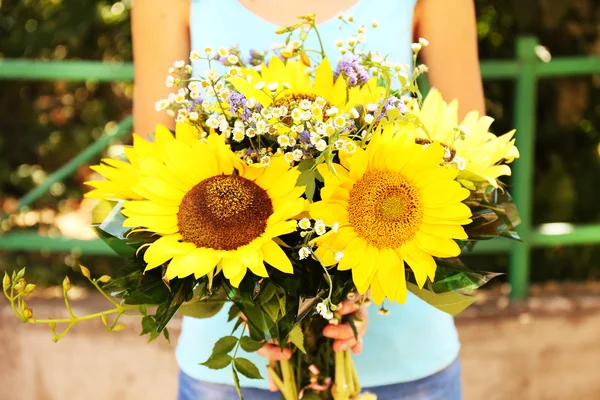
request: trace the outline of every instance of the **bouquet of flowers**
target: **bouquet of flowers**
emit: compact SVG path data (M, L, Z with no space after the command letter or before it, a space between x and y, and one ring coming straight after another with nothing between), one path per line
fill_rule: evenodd
M166 110L177 119L175 132L157 125L152 141L136 135L122 157L108 158L92 168L106 179L87 182L93 189L86 196L102 199L95 214L97 233L124 258L124 265L111 277L92 278L87 267L81 271L115 308L80 318L72 314L67 295L71 284L65 279L63 287L69 318L37 320L25 300L34 288L24 280L24 271L5 276L2 289L23 322L49 324L57 341L78 321L100 318L109 330L121 330L120 317L141 312L143 331L153 339L163 333L168 338L167 324L176 313L208 319L228 303L232 334L219 340L204 365L209 368L232 368L233 382L239 388L238 373L251 378L262 378L254 363L237 355L239 347L252 353L268 342L291 348L292 360L269 364L268 372L286 400L302 397L346 399L359 397L361 389L349 350L335 352L321 333L325 325L349 322L355 331L361 313L341 316L338 305L349 299L360 305L405 301L408 290L435 307L454 315L474 302L473 291L495 275L467 269L457 257L477 241L501 236L518 240L514 227L519 220L510 196L497 179L511 172L508 164L519 155L511 132L498 137L488 131L492 119L472 111L459 123L456 102L446 104L434 89L423 99L416 80L427 68L395 64L377 53L361 51L365 27L341 19L357 29L345 44L337 43L343 55L335 67L322 49L309 49L306 44L307 36L318 33L313 15L300 17L298 24L278 29L286 44L269 57L258 52L246 63L235 48L192 52L190 60L207 64L204 76L193 77L191 66L180 60L170 69L166 84L178 91L156 103L157 110ZM428 43L423 39L413 45L415 65L419 50ZM57 324L67 328L57 334ZM217 73L216 65L227 72Z

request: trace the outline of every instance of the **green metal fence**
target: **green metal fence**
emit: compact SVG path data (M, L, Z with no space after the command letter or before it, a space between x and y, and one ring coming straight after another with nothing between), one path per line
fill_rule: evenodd
M555 77L600 74L600 57L571 57L554 59L548 62L541 62L536 54L537 40L532 37L522 37L517 40L515 60L487 60L480 63L484 81L501 80L511 80L515 82L514 103L514 125L517 130L517 143L522 157L515 161L513 168L513 194L521 215L522 222L518 230L524 242L519 243L498 239L480 243L474 250L478 253L510 253L508 277L512 287L511 298L519 301L527 296L529 281L531 248L600 243L600 224L590 225L546 225L539 227L532 226L532 199L537 89L537 79ZM133 79L133 67L131 63L112 64L84 61L61 61L49 62L26 60L0 60L0 79L68 80L73 81L95 80L100 81L128 81ZM115 253L100 240L81 240L56 237L43 237L34 232L10 232L0 237L0 251L35 251L64 252L76 250L82 254L111 256ZM100 154L109 143L124 136L132 128L132 120L129 116L115 128L84 150L73 159L48 177L46 181L19 199L18 210L23 210L47 193L51 186L72 174L78 167Z

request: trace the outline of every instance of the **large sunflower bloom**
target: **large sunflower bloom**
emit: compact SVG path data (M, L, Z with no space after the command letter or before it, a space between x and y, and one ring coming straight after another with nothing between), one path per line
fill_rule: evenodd
M274 157L268 166L246 166L228 147L221 136L212 134L204 141L189 136L175 137L165 128L157 128L155 143L137 137L132 150L127 154L137 175L135 179L123 180L106 171L112 167L96 169L105 175L116 189L111 191L130 199L123 204L124 226L146 230L162 236L145 249L144 260L149 270L169 262L165 273L166 279L183 278L193 274L197 278L220 270L236 288L249 270L259 276L268 277L264 262L286 273L293 273L292 265L285 253L273 239L296 230L296 222L290 219L301 212L304 206L303 187L295 187L299 172L280 157ZM96 181L89 184L96 187L107 186ZM91 196L99 197L98 188ZM119 187L126 183L132 187ZM120 165L120 170L127 170Z
M285 105L305 99L313 101L319 96L327 101L329 107L334 106L340 110L346 111L357 105L365 105L369 103L377 103L384 95L384 89L377 86L377 78L371 78L368 82L361 86L348 87L346 81L343 77L334 78L334 73L328 59L323 59L317 67L312 78L305 72L306 66L296 61L289 61L285 63L277 57L273 56L268 65L261 65L260 72L252 68L243 70L242 75L251 78L232 77L228 79L235 88L247 98L253 98L266 107L273 105L278 106ZM272 83L277 83L276 96L275 99L264 86Z
M321 193L321 201L311 204L310 213L313 219L322 220L327 224L340 223L339 230L329 232L313 241L318 247L315 253L325 266L337 265L338 270L352 270L352 277L359 293L364 294L370 286L374 302L379 303L385 298L402 303L406 300L405 261L412 270L418 285L422 288L428 277L433 281L437 265L432 257L452 257L460 255L460 248L453 239L466 239L467 235L461 225L470 223L471 210L461 202L469 196L469 191L455 181L458 171L441 165L445 149L437 142L424 149L413 141L412 137L403 133L395 133L395 126L388 125L373 137L366 150L358 150L349 159L342 159L342 165L334 164L335 175L324 164L318 169L326 181Z
M421 109L414 110L416 115L424 126L427 132L420 129L414 130L420 143L428 143L432 141L439 141L446 149L446 161L465 160L458 178L471 182L486 181L498 188L498 177L505 175L511 175L511 169L507 164L520 156L518 150L515 146L514 130L498 137L488 130L494 120L487 116L480 116L476 110L468 113L462 122L458 124L458 102L455 100L448 104L443 100L439 91L432 89L424 101Z

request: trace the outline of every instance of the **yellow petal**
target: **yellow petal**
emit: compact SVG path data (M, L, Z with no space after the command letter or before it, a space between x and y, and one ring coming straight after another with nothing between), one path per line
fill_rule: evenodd
M344 251L344 255L340 261L338 265L338 270L344 271L345 270L353 269L358 263L365 255L367 244L362 238L357 237L349 242L347 247Z
M428 254L419 248L415 241L409 241L402 246L401 251L405 260L413 272L419 288L422 288L425 283L428 275L432 281L434 280L436 268L436 264L433 258Z
M381 281L380 274L376 273L373 278L371 283L370 294L372 299L374 303L378 305L382 303L385 298L386 294L385 296L384 290L381 284Z
M455 257L461 254L461 250L457 243L453 240L448 238L444 238L426 233L422 231L416 231L415 238L421 248L431 255L438 257Z
M419 229L429 234L435 235L440 237L458 239L467 239L468 237L463 227L458 225L440 225L422 224Z
M404 274L404 268L395 251L391 249L381 249L380 252L378 276L379 276L379 282L385 294L390 300L394 300L400 279L400 275Z
M331 225L336 222L343 224L348 222L348 214L347 203L335 201L320 201L311 204L309 213L314 220L323 220L326 225Z
M228 254L228 256L222 258L221 264L224 276L228 279L234 278L242 271L243 267L241 260L237 256L233 254Z
M196 141L198 140L199 134L199 130L193 125L189 123L177 123L176 126L175 133L176 139L181 141L190 146Z
M263 245L262 250L264 261L271 265L273 267L285 273L293 274L293 267L290 260L282 249L276 243L270 240Z
M157 215L173 215L177 214L178 210L178 206L169 206L156 203L149 201L128 201L123 203L124 210L129 210L136 214Z

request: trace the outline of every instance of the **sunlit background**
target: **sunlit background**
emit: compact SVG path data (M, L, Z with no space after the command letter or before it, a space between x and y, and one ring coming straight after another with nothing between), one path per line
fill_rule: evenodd
M131 114L133 86L131 82L100 83L93 80L83 82L0 79L0 215L14 213L19 198L46 180L49 175ZM538 103L535 111L536 131L532 221L542 234L559 236L572 232L575 225L600 223L600 75L542 79L538 82ZM0 0L0 59L89 60L112 62L132 62L131 35L129 20L132 0L115 1L47 0ZM533 34L540 43L535 52L541 62L549 62L562 56L600 56L600 3L596 0L475 0L481 60L514 59L517 37ZM89 227L94 202L81 199L85 189L82 183L91 178L92 172L85 164L66 179L52 185L49 192L28 209L0 220L0 235L34 229L47 236L93 239L95 234ZM531 260L532 295L558 294L571 296L589 292L600 276L600 248L599 244L545 247L533 249ZM66 272L77 282L80 262L103 275L118 267L117 258L82 255L78 250L60 253L41 251L4 251L0 250L0 271L18 269L27 266L30 280L44 287L60 284ZM485 81L486 106L489 114L497 120L492 127L495 132L504 133L513 128L514 82L509 80ZM469 255L465 262L473 269L507 272L508 254ZM485 289L481 299L493 299L492 308L509 308L507 278L503 275ZM130 136L126 135L121 143L113 143L103 154L113 155L121 153L122 144L127 144Z

